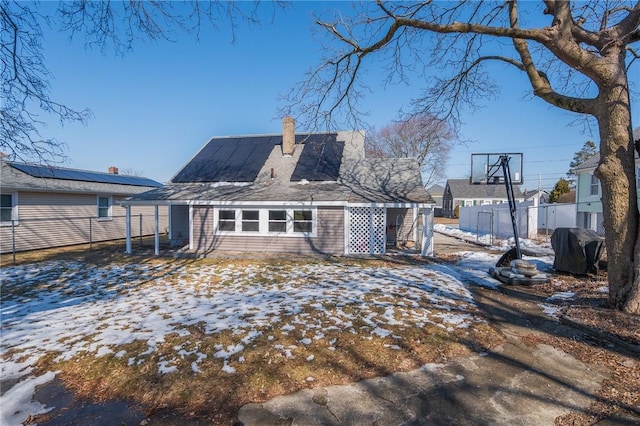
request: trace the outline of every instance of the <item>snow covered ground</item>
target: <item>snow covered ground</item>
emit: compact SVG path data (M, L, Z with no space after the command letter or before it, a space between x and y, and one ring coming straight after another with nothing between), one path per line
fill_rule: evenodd
M115 264L93 268L80 261L62 260L1 268L0 275L2 285L0 363L3 387L0 399L1 423L5 425L19 424L29 416L45 412L51 409L31 400L36 387L53 379L57 372L51 371L39 376L34 375L33 366L41 357L51 353L59 354L55 360L68 360L80 354L92 354L96 357L111 356L127 360L128 365L145 363L169 334L190 336L190 326L204 327L203 333L229 332L235 339L233 344L217 345L214 352L201 349L195 337L188 345L176 346L173 353L163 357L157 364L158 373L170 374L176 370L176 361L188 354L195 359L190 366L194 374L199 374L201 360L211 357L222 360L222 370L229 374L235 374L233 364L244 361L243 350L259 336L266 336L275 348L313 360L313 354L303 351L311 343L325 338L325 332L355 333L354 321L364 321L370 339L390 337L403 339L389 330L390 326L421 327L433 323L448 331L468 327L479 319L468 287L469 283L489 287L500 285L486 271L497 262L498 254L463 252L459 263L447 265L364 267L338 263L312 263L304 265L220 265L182 262L168 259L155 262ZM278 324L280 334L296 331L299 345L284 348L272 334L274 324ZM135 341L145 342L146 350L140 353L127 353L121 346ZM550 267L549 258L536 258L539 267Z

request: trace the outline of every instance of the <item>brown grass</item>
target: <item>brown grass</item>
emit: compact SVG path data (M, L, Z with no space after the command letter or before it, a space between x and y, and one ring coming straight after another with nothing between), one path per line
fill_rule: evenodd
M273 323L260 330L262 334L248 344L240 354L229 359L228 365L236 370L235 375L222 371L225 360L212 356L220 346L238 344L238 337L226 332L206 334L203 324L188 326L189 336L170 335L152 352L144 357L139 356L148 349L146 342L139 341L111 348L115 353L99 357L91 353L83 353L67 361L53 362L59 354L51 353L39 360L38 371L60 371L58 377L78 398L99 401L125 399L136 401L146 407L149 415L166 410L217 424L234 424L239 407L248 403L265 401L275 396L294 392L301 389L349 383L399 371L407 371L432 362L443 363L450 359L494 347L502 342L502 336L484 322L475 322L468 328L456 328L450 331L436 324L419 327L411 325L384 327L402 338L372 336L370 327L359 319L353 320L353 332L325 329L330 324L322 318L316 318L324 337L302 345L303 330L298 328L285 333L280 328L292 319L283 316L280 323ZM107 246L90 253L80 253L75 250L26 256L22 261L30 259L84 259L88 266L123 262L150 263L174 262L178 265L211 265L244 267L277 265L285 269L312 262L329 263L333 260L313 259L298 261L274 258L260 260L228 259L173 260L133 258L111 253L112 248ZM367 267L382 266L399 268L422 260L408 258L403 260L340 260L351 265ZM162 375L158 369L159 362L175 358L177 345L188 352L174 364L177 371ZM335 306L324 306L324 311L304 307L305 314L331 313ZM193 372L192 365L198 358L197 352L209 355L198 363L199 373ZM435 310L434 306L422 301L426 309ZM127 354L119 359L115 354L124 350ZM267 279L258 273L256 280ZM46 421L46 414L36 420ZM392 301L392 295L382 295ZM441 320L433 316L435 324ZM218 285L214 279L210 285ZM350 307L343 307L345 313Z

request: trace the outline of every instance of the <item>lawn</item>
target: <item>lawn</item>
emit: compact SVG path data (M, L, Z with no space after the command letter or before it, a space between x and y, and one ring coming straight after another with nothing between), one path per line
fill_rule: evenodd
M30 415L46 412L47 408L30 401L34 387L56 376L79 396L99 400L124 397L141 403L150 411L166 409L220 423L232 423L240 406L306 388L345 383L415 368L430 362L440 362L498 345L501 336L485 323L461 277L472 272L417 259L362 260L290 259L149 259L113 256L107 259L96 255L87 258L71 256L1 268L2 292L2 341L0 347L3 396L3 423L21 422Z

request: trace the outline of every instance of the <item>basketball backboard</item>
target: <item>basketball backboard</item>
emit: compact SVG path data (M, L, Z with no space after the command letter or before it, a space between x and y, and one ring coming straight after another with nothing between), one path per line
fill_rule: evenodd
M503 157L508 160L508 164L512 183L517 185L523 183L523 176L522 172L523 160L523 153L478 153L471 155L471 177L470 182L473 184L504 184L505 182L502 166Z

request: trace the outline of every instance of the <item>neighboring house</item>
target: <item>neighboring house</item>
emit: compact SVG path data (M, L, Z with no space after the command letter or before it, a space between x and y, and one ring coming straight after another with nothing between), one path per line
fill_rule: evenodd
M470 183L470 179L451 179L447 180L443 197L443 217L453 218L457 206L463 207L469 206L506 203L508 200L506 188L504 183L492 185L482 184L474 184ZM515 201L518 202L524 201L524 197L519 188L515 186L513 189Z
M445 188L441 185L435 184L427 189L427 191L433 200L435 204L434 205L434 215L437 217L442 217L442 210L443 196Z
M381 254L396 242L416 242L424 254L430 254L433 218L432 201L422 184L419 164L414 159L364 159L364 133L353 132L295 134L293 118L288 117L283 120L283 134L224 137L211 138L201 149L165 186L135 196L121 203L124 207L165 205L170 207L170 236L175 241L187 241L190 250L202 253L214 251L313 253L332 254ZM423 220L428 226L420 227Z
M550 193L544 190L537 190L529 191L525 189L522 193L523 197L524 197L524 201L534 201L535 205L547 204L549 201Z
M604 235L603 216L603 209L601 199L602 192L599 179L593 174L599 162L599 154L597 154L575 169L577 176L576 192L577 212L577 223L578 227L595 230L599 235ZM637 197L640 205L640 159L636 152L635 161Z
M116 167L110 168L110 173L105 173L50 166L28 164L1 160L0 179L0 252L22 251L125 238L124 210L116 204L123 199L162 185L158 182L142 177L119 175ZM135 208L132 214L147 216L144 225L140 218L133 229L134 235L153 233L153 208ZM167 220L165 212L163 220L165 228Z

